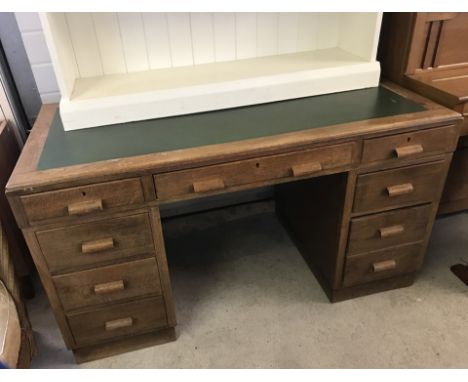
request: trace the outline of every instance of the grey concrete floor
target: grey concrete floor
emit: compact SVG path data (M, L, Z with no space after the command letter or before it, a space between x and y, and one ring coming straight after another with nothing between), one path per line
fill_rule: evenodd
M38 368L339 368L468 368L468 288L450 272L450 266L468 259L468 213L463 213L439 219L435 225L425 264L414 286L330 305L320 287L279 222L268 208L261 213L247 214L238 220L231 217L236 214L212 212L198 217L175 219L168 223L166 237L178 318L178 341L83 364L77 367L71 353L66 350L43 292L29 304L29 311L38 342L38 353L31 366Z

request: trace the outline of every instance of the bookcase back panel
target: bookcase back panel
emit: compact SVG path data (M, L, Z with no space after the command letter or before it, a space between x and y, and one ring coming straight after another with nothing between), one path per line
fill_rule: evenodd
M71 48L66 51L61 51L61 55L68 55L70 60L75 59L79 78L93 77L98 76L228 61L309 51L337 47L361 57L371 60L375 42L376 14L368 13L345 14L339 13L67 13L50 15L49 19L62 19L60 34L68 35Z

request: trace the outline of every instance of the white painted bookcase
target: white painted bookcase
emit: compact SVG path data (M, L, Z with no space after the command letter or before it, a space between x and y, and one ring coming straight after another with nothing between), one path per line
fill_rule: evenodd
M42 13L41 19L61 93L60 112L66 131L110 124L235 107L376 86L379 80L380 68L376 55L381 19L380 13L94 13Z

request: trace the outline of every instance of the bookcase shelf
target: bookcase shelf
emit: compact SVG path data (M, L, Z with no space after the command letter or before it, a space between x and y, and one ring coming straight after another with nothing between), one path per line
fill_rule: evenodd
M380 67L375 58L381 19L381 13L279 13L238 14L230 13L179 13L175 14L151 13L138 14L108 13L44 13L41 17L61 93L60 111L65 130L70 130L147 119L156 118L263 103L376 86L379 80Z

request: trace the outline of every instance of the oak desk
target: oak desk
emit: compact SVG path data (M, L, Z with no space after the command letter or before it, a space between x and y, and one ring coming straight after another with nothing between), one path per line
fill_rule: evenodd
M103 127L64 133L55 105L44 105L7 187L8 197L28 244L67 346L73 350L79 362L175 338L174 331L176 320L159 211L160 204L270 185L274 185L277 212L330 299L336 301L376 292L410 285L422 263L450 161L458 139L460 115L406 90L387 84L381 87L206 113Z

